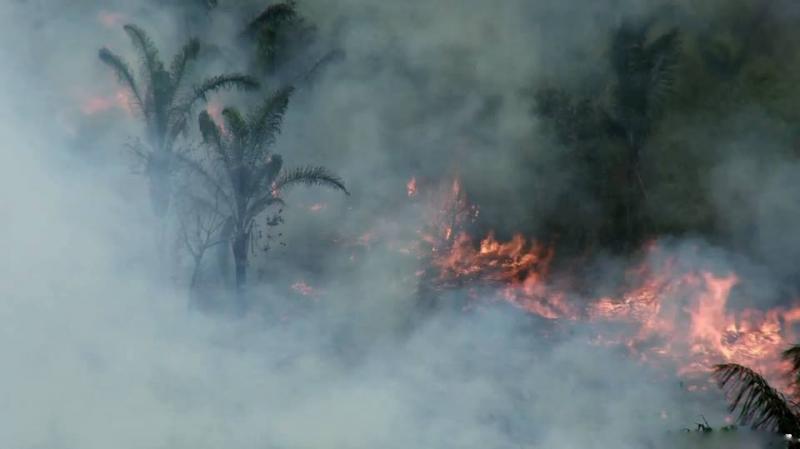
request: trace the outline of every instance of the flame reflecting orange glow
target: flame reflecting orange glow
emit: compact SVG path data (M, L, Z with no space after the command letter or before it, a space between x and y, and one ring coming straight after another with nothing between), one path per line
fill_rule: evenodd
M222 112L224 107L220 102L216 101L210 101L206 107L206 111L220 128L223 133L226 133L225 124L226 123L223 117Z
M407 182L406 186L407 192L407 196L411 198L412 197L416 196L417 192L417 182L415 177L413 177Z
M97 19L105 28L116 28L122 26L126 19L124 15L118 12L104 11L106 10L98 12Z
M121 109L129 115L133 115L133 109L129 100L128 93L123 89L118 89L113 95L107 96L91 96L81 101L80 107L82 114L90 116L105 112L115 108Z
M312 287L304 281L298 281L291 285L291 289L300 294L304 296L310 297L315 299L319 297L320 293L316 289Z

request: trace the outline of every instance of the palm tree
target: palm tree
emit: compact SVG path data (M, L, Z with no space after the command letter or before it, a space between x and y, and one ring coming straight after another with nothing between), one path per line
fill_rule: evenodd
M634 242L640 237L641 229L637 225L638 217L634 217L640 207L645 195L644 185L640 171L640 163L643 149L663 109L664 103L673 90L675 82L675 73L680 53L680 33L675 28L651 40L647 38L652 25L650 20L643 24L625 23L620 26L613 36L610 53L612 69L615 77L615 88L613 92L611 115L612 131L623 139L627 148L626 181L628 188L625 204L625 211L628 242Z
M141 117L145 130L145 144L138 143L133 148L145 161L145 173L148 178L153 211L157 217L164 218L168 209L172 190L170 179L174 169L174 150L176 139L186 132L189 118L193 107L206 99L209 94L224 88L236 87L246 89L258 88L258 82L249 76L234 73L215 76L204 80L190 88L184 89L185 80L189 67L199 57L200 45L198 39L190 39L174 57L168 70L164 65L154 44L145 31L132 23L124 26L141 58L142 67L137 78L124 59L105 47L99 51L99 58L115 72L121 85L127 90L132 107Z
M321 50L317 44L318 40L316 27L301 15L294 0L285 0L271 4L253 19L249 20L240 34L243 43L249 48L253 58L252 71L265 77L277 80L279 84L297 84L310 80L326 66L342 57L344 52L337 50Z
M326 186L349 194L342 180L323 167L307 166L288 170L284 168L282 156L271 151L281 127L282 120L287 108L292 88L283 88L268 96L262 104L246 116L231 106L222 110L223 124L217 123L207 111L200 112L198 121L206 148L210 150L206 161L186 158L182 159L192 172L198 175L210 195L221 196L226 223L222 234L229 244L234 257L235 275L235 286L240 307L244 306L243 294L247 279L248 255L250 251L256 219L270 207L284 204L281 194L288 188L298 184ZM280 220L279 214L268 218L268 223L275 224Z
M741 424L750 425L755 429L775 432L785 435L792 435L794 439L790 442L789 447L800 448L800 443L797 439L800 434L800 405L769 384L764 377L755 371L742 365L730 363L715 365L713 375L720 388L729 393L730 401L730 412L738 411L738 420ZM782 353L782 357L791 364L790 373L792 380L792 387L797 388L800 384L800 344L793 346Z
M314 27L308 24L297 11L296 3L292 0L273 3L266 8L261 13L248 23L241 36L255 46L256 65L260 72L271 75L292 57L293 49L309 45L314 38Z

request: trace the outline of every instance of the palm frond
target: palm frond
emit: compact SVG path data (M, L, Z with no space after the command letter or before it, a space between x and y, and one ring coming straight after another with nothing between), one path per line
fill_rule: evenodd
M202 136L205 143L210 145L218 152L224 154L224 148L225 144L222 137L222 132L217 124L207 111L202 111L198 117L198 125Z
M185 136L188 132L188 126L187 126L189 117L185 114L179 115L173 114L171 118L169 129L168 138L168 144L171 148L172 143L176 140L178 136L182 134Z
M273 4L268 7L253 20L249 23L244 32L245 35L253 36L266 29L274 29L281 24L291 21L297 18L296 6L294 1L286 1Z
M190 62L196 59L199 54L200 44L197 39L190 39L175 56L170 66L170 72L173 90L173 94L178 90L183 79L187 67Z
M134 24L126 24L123 28L129 36L137 49L140 53L145 67L147 71L148 76L152 76L160 70L163 70L163 63L159 60L158 51L153 42L144 30Z
M253 145L257 147L267 147L273 144L276 136L280 131L281 124L289 103L290 96L293 92L293 88L290 85L277 91L268 97L260 107L249 118Z
M189 110L198 101L206 101L209 94L220 90L231 88L238 88L244 90L253 90L259 88L259 83L253 77L241 74L234 73L215 76L204 81L194 88L191 96L183 103L183 107Z
M650 98L649 101L654 107L661 107L668 96L673 92L676 79L676 69L678 64L681 47L680 35L678 29L674 29L662 35L646 48L650 76L648 88Z
M133 97L137 107L142 108L142 101L137 84L127 63L119 56L114 53L110 50L104 47L99 50L98 55L100 60L113 69L119 80L129 91Z
M202 111L198 118L198 124L205 143L210 146L215 153L218 159L222 161L222 166L231 183L233 181L234 164L229 153L230 151L230 142L226 141L219 126L210 115L207 111Z
M285 172L276 179L274 189L280 191L294 185L301 184L308 186L322 186L332 188L343 192L348 195L350 194L343 182L338 176L328 171L326 168L317 166L307 166L293 169Z
M222 110L222 115L225 119L226 127L230 132L234 139L236 139L236 146L243 147L245 144L248 137L249 131L247 124L241 113L235 107L227 107ZM240 148L241 151L244 148Z
M627 21L619 25L612 38L610 53L610 58L615 74L619 77L624 76L631 69L631 60L632 54L637 48L641 48L644 44L645 37L647 30L646 26L634 24L633 22Z
M730 404L730 412L739 411L738 419L742 424L749 425L756 429L794 434L800 433L800 423L794 406L790 404L786 397L768 384L766 380L759 374L744 366L736 364L721 364L715 366L713 376L718 383L719 387L731 395Z

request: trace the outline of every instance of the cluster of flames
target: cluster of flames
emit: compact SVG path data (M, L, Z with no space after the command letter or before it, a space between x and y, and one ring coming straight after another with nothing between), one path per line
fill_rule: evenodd
M731 292L741 280L735 274L685 267L654 243L643 250L643 262L625 272L623 287L614 295L595 297L578 293L551 279L551 262L555 253L553 248L517 235L508 241L498 241L492 233L479 241L474 240L464 228L464 223L478 216L477 209L469 205L457 179L434 195L431 225L421 233L429 267L426 281L438 288L481 288L480 298L506 301L532 314L560 323L585 323L597 330L593 343L620 346L642 361L655 364L670 363L684 379L709 379L708 372L717 363L740 363L756 369L778 385L785 387L784 366L780 358L781 351L795 342L792 328L800 319L800 307L763 310L752 309L733 311L727 306ZM412 179L407 186L409 198L418 196L417 180Z

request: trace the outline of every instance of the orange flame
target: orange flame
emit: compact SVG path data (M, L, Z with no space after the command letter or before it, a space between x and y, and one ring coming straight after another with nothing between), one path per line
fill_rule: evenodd
M413 177L406 183L407 195L410 199L411 198L415 197L417 194L417 182L415 177Z
M290 288L301 295L313 298L317 298L321 295L316 289L312 287L304 281L301 280L296 282L290 286Z
M124 15L120 13L107 11L104 10L99 12L97 16L97 20L106 28L116 28L122 25L126 20Z
M326 208L328 206L324 203L315 203L308 207L309 211L314 212L319 212Z
M646 246L647 262L626 271L625 289L618 294L580 300L570 289L556 288L549 278L550 265L555 253L553 248L517 235L507 242L498 241L491 233L477 245L464 229L465 222L472 217L460 184L456 179L441 203L437 220L421 237L429 246L429 263L434 273L423 279L438 289L483 286L489 290L488 297L506 301L528 312L550 320L580 321L593 324L600 329L593 341L598 344L624 346L638 359L651 363L669 362L675 365L677 374L687 379L708 379L707 374L715 363L743 363L758 370L782 389L788 387L781 375L785 369L779 353L792 342L792 325L800 320L800 307L772 309L765 311L751 309L731 311L728 306L729 295L740 281L734 273L720 275L709 270L679 270L674 258L658 264L661 249L653 241Z
M105 112L115 108L121 109L129 115L133 115L133 109L127 92L123 89L118 89L113 95L105 96L96 95L87 98L81 102L80 107L81 112L85 115L94 115Z

